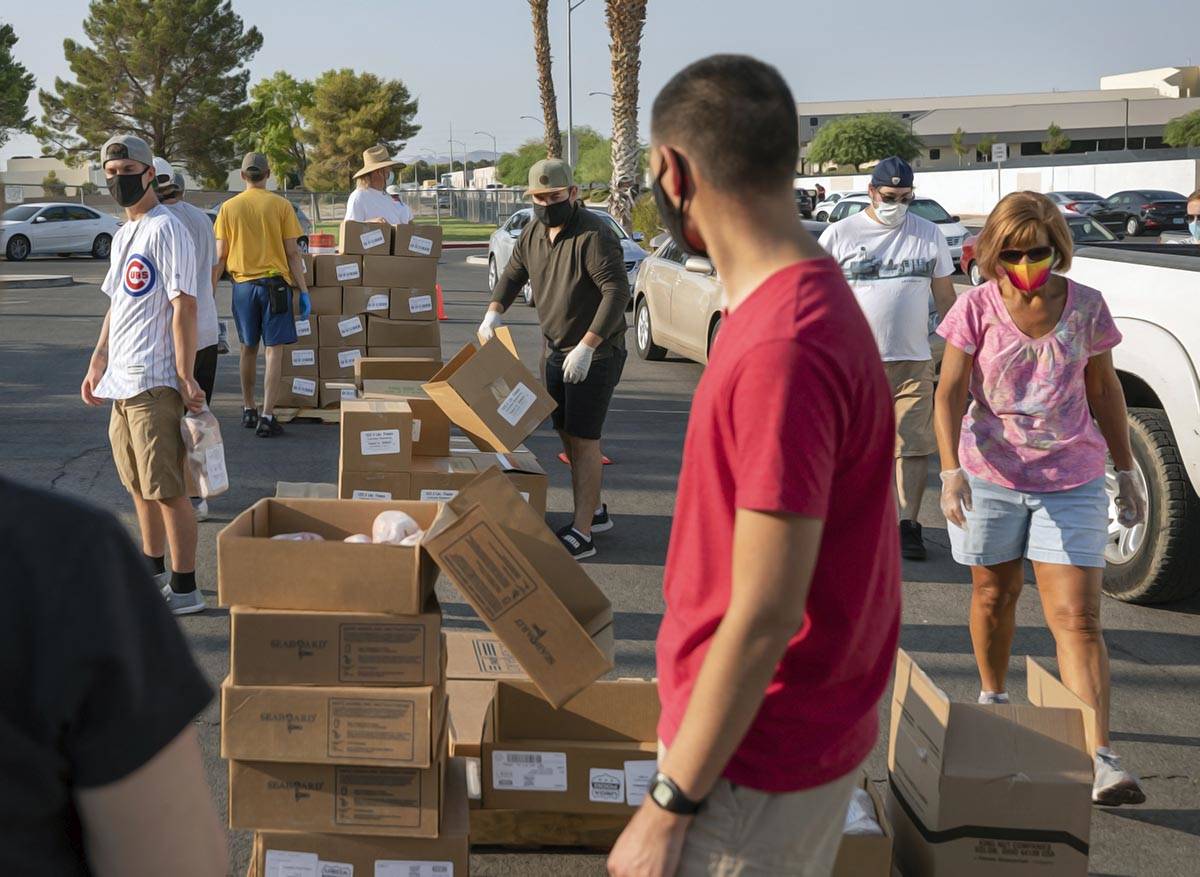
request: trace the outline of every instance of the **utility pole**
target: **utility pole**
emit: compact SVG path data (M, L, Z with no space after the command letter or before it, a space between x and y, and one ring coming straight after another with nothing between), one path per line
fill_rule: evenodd
M1124 98L1125 119L1124 124L1124 150L1128 152L1129 146L1129 98Z
M568 103L567 156L567 161L573 170L577 162L575 151L576 146L573 130L573 80L572 57L572 36L571 17L573 12L587 0L565 0L567 15L567 61L568 83L567 93Z

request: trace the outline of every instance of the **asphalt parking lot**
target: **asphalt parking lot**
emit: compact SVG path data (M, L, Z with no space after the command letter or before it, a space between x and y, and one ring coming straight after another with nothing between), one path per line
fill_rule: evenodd
M1194 875L1200 846L1200 598L1189 603L1162 608L1133 607L1106 599L1103 611L1114 679L1113 746L1145 782L1149 802L1139 807L1094 811L1090 868L1097 875ZM107 302L97 288L106 266L84 259L0 263L0 274L72 273L77 284L65 288L0 290L0 474L36 485L77 495L117 512L132 529L131 509L117 479L107 447L107 411L84 408L77 393ZM599 556L585 566L613 601L616 612L617 675L654 675L654 641L662 609L661 584L682 444L691 397L703 368L678 359L646 364L632 354L610 416L603 450L616 462L606 470L606 498L617 524L613 531L598 537ZM198 579L211 604L216 602L215 536L223 525L254 500L273 493L276 481L336 481L338 434L334 426L293 424L281 439L263 442L238 426L240 408L235 356L221 357L214 408L224 427L232 491L213 502L213 519L200 525ZM932 483L922 516L931 550L929 562L905 564L903 645L955 700L973 700L978 688L966 622L969 588L966 570L953 563ZM485 268L466 264L464 251L447 252L440 273L450 319L443 324L443 351L452 352L468 338L484 311ZM488 854L475 857L473 873L485 875L602 874L602 857L592 855ZM228 620L226 610L215 609L180 621L197 658L215 687L227 672ZM1054 649L1030 586L1022 600L1012 662L1013 699L1023 699L1023 657L1029 654L1054 667ZM550 474L550 523L564 522L570 503L568 472L555 460L557 441L547 425L527 442ZM211 787L223 809L226 791L225 768L219 757L219 716L214 703L198 720ZM517 304L507 318L529 365L537 365L537 336L534 311ZM449 587L441 592L449 626L478 626L466 604ZM883 733L866 766L873 781L886 781L886 701ZM231 837L231 874L245 874L249 836ZM229 286L218 292L218 311L229 317Z

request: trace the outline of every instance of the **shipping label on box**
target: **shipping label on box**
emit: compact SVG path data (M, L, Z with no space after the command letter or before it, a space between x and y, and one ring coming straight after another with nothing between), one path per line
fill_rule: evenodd
M299 347L292 345L284 345L281 373L284 376L296 376L316 379L318 375L317 350L309 347Z
M394 226L393 248L392 253L397 256L441 258L443 246L443 230L441 226L429 224L402 224Z
M318 318L321 346L330 348L335 347L364 347L366 343L366 317L359 315L348 316L334 315L326 315Z
M411 495L411 474L407 472L364 472L348 471L343 469L339 473L338 495L344 499L367 500L385 500L390 501L408 499Z
M342 401L351 400L358 398L357 391L351 383L339 378L335 375L335 380L321 380L319 391L321 409L339 409ZM338 349L339 355L344 352Z
M284 408L316 408L318 404L318 391L316 378L309 378L284 374L280 380L280 387L276 402L277 407Z
M339 254L390 254L392 242L392 229L390 225L343 220L339 228Z
M355 363L365 355L365 348L359 347L321 347L318 352L318 358L320 374L322 379L343 382L348 382L352 379Z
M373 314L384 317L389 316L391 305L391 291L386 288L359 286L348 286L343 288L343 314L348 315L360 315Z
M372 315L368 317L367 340L368 347L376 346L385 347L417 347L428 346L432 347L440 345L440 330L437 321L395 321Z
M341 421L341 449L340 466L343 471L362 472L380 471L385 472L408 471L412 458L412 411L406 403L399 401L369 400L356 400L343 403Z
M437 259L415 257L366 255L362 257L362 278L361 285L394 288L410 288L433 289L436 283L437 267Z
M314 257L316 286L321 287L339 287L347 285L376 285L362 282L363 271L362 266L364 258L372 258L355 255L330 255L322 254Z
M435 295L435 291L406 288L391 289L391 303L389 317L393 320L418 321L433 321L437 320Z
M294 323L296 329L297 341L293 346L312 349L316 349L319 345L318 323L315 317L305 320L295 320Z

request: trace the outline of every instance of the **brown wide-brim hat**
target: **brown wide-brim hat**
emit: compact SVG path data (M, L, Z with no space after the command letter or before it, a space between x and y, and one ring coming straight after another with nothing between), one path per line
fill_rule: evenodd
M387 147L381 144L369 148L363 152L364 167L353 175L354 180L377 170L400 166L402 162L394 160L390 157Z

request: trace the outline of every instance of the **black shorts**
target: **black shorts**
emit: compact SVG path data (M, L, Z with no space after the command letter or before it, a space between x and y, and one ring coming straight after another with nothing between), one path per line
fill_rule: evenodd
M608 357L593 360L587 376L583 382L575 384L566 383L563 379L563 365L566 354L558 351L549 351L545 366L545 383L547 391L557 404L552 416L553 425L556 430L576 438L599 440L613 393L621 377L627 354L624 349L613 349Z
M197 351L194 366L194 375L195 379L205 394L207 404L211 405L214 388L218 357L218 345L212 345Z

